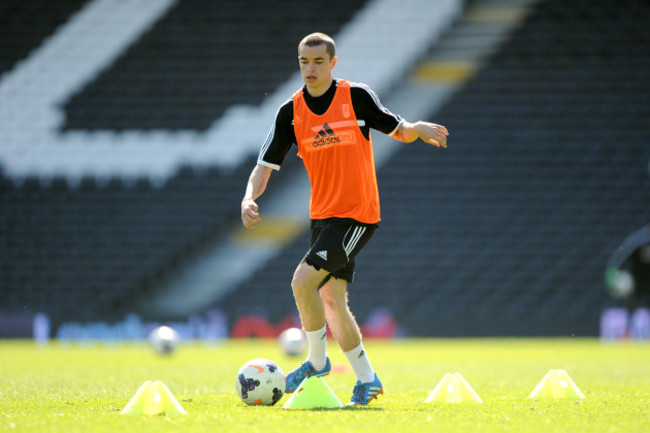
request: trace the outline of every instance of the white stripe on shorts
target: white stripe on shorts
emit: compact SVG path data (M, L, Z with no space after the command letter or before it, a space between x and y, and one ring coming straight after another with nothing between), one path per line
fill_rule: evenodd
M349 258L349 256L356 246L358 242L364 233L367 227L355 227L353 232L347 245L343 245L346 254Z

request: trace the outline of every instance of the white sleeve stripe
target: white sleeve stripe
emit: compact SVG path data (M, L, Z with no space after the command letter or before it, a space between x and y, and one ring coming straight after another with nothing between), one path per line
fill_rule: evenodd
M275 137L276 131L276 126L278 119L279 114L281 110L291 99L291 97L277 109L270 129L262 146L259 153L258 158L258 163L267 166L276 170L280 169L279 165L263 161ZM292 123L293 125L293 118Z
M393 131L389 134L388 135L392 137L396 134L400 127L404 122L406 120L402 119L401 119L398 124Z
M278 109L275 116L270 130L260 151L259 156L259 160L263 159L264 155L268 149L272 141L275 134L275 130L279 109Z
M280 166L276 164L272 164L267 162L260 159L258 159L257 163L260 165L265 166L274 170L279 171L281 167Z

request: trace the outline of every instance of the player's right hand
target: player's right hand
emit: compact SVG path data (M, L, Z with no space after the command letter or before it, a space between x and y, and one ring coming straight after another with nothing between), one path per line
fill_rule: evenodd
M241 205L241 217L243 226L248 229L254 229L255 224L259 223L262 220L258 212L258 205L253 200L249 199L243 199Z

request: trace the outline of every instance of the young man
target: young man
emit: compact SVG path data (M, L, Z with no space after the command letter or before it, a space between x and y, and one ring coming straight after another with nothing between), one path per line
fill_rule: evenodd
M241 206L241 216L244 227L251 229L261 220L255 200L265 191L272 170L279 170L285 156L295 142L309 176L311 187L310 212L312 236L310 249L295 270L291 285L303 328L307 335L309 346L307 361L288 374L286 392L292 393L306 377L328 375L331 365L326 350L326 322L357 376L350 405L365 405L384 391L382 385L372 367L362 344L358 325L348 306L347 284L353 281L355 257L372 235L380 219L379 200L370 132L371 127L404 142L412 142L419 138L438 147L446 147L447 130L442 126L425 122L408 123L382 106L374 92L364 85L333 78L333 70L337 62L334 40L323 33L314 33L304 38L298 45L298 58L304 86L279 108L274 124L261 150L257 164L251 174Z

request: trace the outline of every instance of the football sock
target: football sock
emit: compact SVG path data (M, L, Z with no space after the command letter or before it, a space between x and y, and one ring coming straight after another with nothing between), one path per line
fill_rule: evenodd
M348 359L358 380L362 383L372 382L374 379L375 373L371 366L368 358L362 344L353 349L344 353Z
M327 344L326 325L320 329L315 331L307 331L305 332L309 345L309 351L307 359L317 370L321 370L325 367L327 355Z

